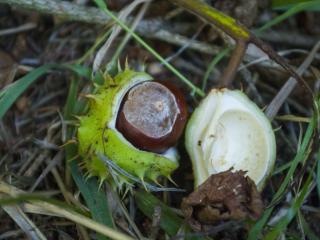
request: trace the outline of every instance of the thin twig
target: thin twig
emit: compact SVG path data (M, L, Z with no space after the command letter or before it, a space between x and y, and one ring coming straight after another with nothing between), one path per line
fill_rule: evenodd
M31 30L37 27L38 26L34 23L26 23L24 24L13 28L0 30L0 36L10 35L12 34L16 34L22 32Z
M193 41L197 38L204 28L206 24L202 24L202 25L197 31L190 39L190 41L189 41L174 53L170 56L165 59L168 62L172 61L173 59L182 54L185 50L189 48L189 47L192 42Z
M156 239L157 235L159 231L160 226L161 214L162 213L161 208L160 206L155 206L154 209L152 217L152 221L151 232L149 238L150 239Z
M236 45L235 49L233 51L230 59L228 63L228 65L225 69L222 75L220 82L221 83L223 87L229 87L231 84L242 60L247 48L247 44L245 41L241 40L239 40Z
M319 38L320 37L316 35L314 36L307 35L300 32L286 31L285 32L282 28L281 31L267 31L259 33L259 37L264 40L275 44L279 44L280 43L286 46L293 46L297 47L310 48L316 44Z
M48 164L44 170L42 170L40 175L33 184L29 190L29 192L33 192L41 182L54 167L60 162L63 157L63 155L62 151L59 151L52 160L51 158L50 161L46 161Z
M269 119L273 119L276 115L284 102L293 90L297 84L297 80L295 78L291 77L290 77L277 94L271 102L267 108L265 112ZM303 73L309 66L312 62L314 58L315 54L316 54L320 47L320 40L314 47L310 53L304 61L297 70L297 74L302 75Z
M298 81L303 88L305 90L306 94L311 94L309 95L313 96L313 92L305 80L294 70L292 66L285 61L276 51L274 51L272 47L264 42L260 39L253 35L251 35L251 37L250 42L254 44L260 48L263 51L274 61L284 68L290 75Z

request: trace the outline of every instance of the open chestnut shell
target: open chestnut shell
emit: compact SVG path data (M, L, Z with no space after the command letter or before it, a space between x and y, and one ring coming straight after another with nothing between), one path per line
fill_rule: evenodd
M177 87L170 83L165 81L148 81L139 84L130 89L123 99L117 116L116 127L130 143L139 149L158 153L162 153L175 144L181 135L185 126L187 118L187 106L183 94Z

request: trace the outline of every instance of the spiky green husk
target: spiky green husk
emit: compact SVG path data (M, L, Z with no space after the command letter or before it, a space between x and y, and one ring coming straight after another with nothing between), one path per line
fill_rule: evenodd
M152 80L151 76L142 72L136 72L126 69L114 78L106 77L103 85L97 87L96 94L90 95L89 109L87 114L80 118L80 126L78 130L79 152L84 161L84 167L87 169L89 176L98 176L101 180L112 179L107 165L99 158L97 154L102 154L115 163L125 171L143 181L147 180L157 182L158 176L162 176L169 177L172 171L178 167L178 155L172 148L166 154L160 154L139 150L126 140L120 132L116 128L116 119L121 101L128 90L139 83ZM116 184L121 186L123 182L127 182L129 180L120 174L120 178Z

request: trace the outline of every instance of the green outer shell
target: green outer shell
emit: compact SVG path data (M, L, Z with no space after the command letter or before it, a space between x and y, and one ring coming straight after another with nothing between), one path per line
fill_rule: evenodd
M107 167L103 161L97 157L96 153L101 153L114 162L125 171L143 180L146 178L156 182L159 175L169 177L172 171L178 167L178 155L175 149L171 148L165 154L160 154L139 150L126 140L120 132L115 127L119 108L122 100L128 90L139 83L152 80L151 76L143 72L137 72L127 69L120 73L113 79L109 77L105 79L104 84L98 87L96 94L90 96L90 104L88 113L84 116L80 118L80 126L78 130L79 154L84 158L84 166L88 171L89 176L98 176L101 180L110 179L110 175ZM125 178L122 178L123 182L127 182Z

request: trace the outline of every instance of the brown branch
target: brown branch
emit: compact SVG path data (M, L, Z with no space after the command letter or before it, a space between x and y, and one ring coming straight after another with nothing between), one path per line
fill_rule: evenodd
M212 7L205 3L198 0L169 0L179 6L180 6L193 13L199 17L205 20L207 23L212 24L218 27L225 32L235 40L236 40L238 44L242 42L250 43L254 44L267 54L270 58L281 66L293 77L299 82L304 89L306 93L313 97L313 92L309 86L303 78L299 76L295 70L270 46L257 37L253 34L243 25L236 21L236 20ZM229 71L235 71L236 62L241 60L237 56L231 58L227 71L224 72L226 81L230 82L235 73ZM313 106L316 111L318 110L318 106L314 102L312 97L312 102ZM238 51L242 49L241 45ZM240 53L234 52L236 54Z
M247 48L247 44L245 41L241 40L239 40L236 45L234 50L233 51L230 59L227 66L224 71L220 80L222 87L230 87L231 84L233 80L241 62L245 54Z
M196 15L204 20L210 24L214 25L223 31L236 40L243 40L248 41L250 38L250 31L243 25L231 17L225 14L210 6L204 2L197 0L170 0L170 1L192 13Z

